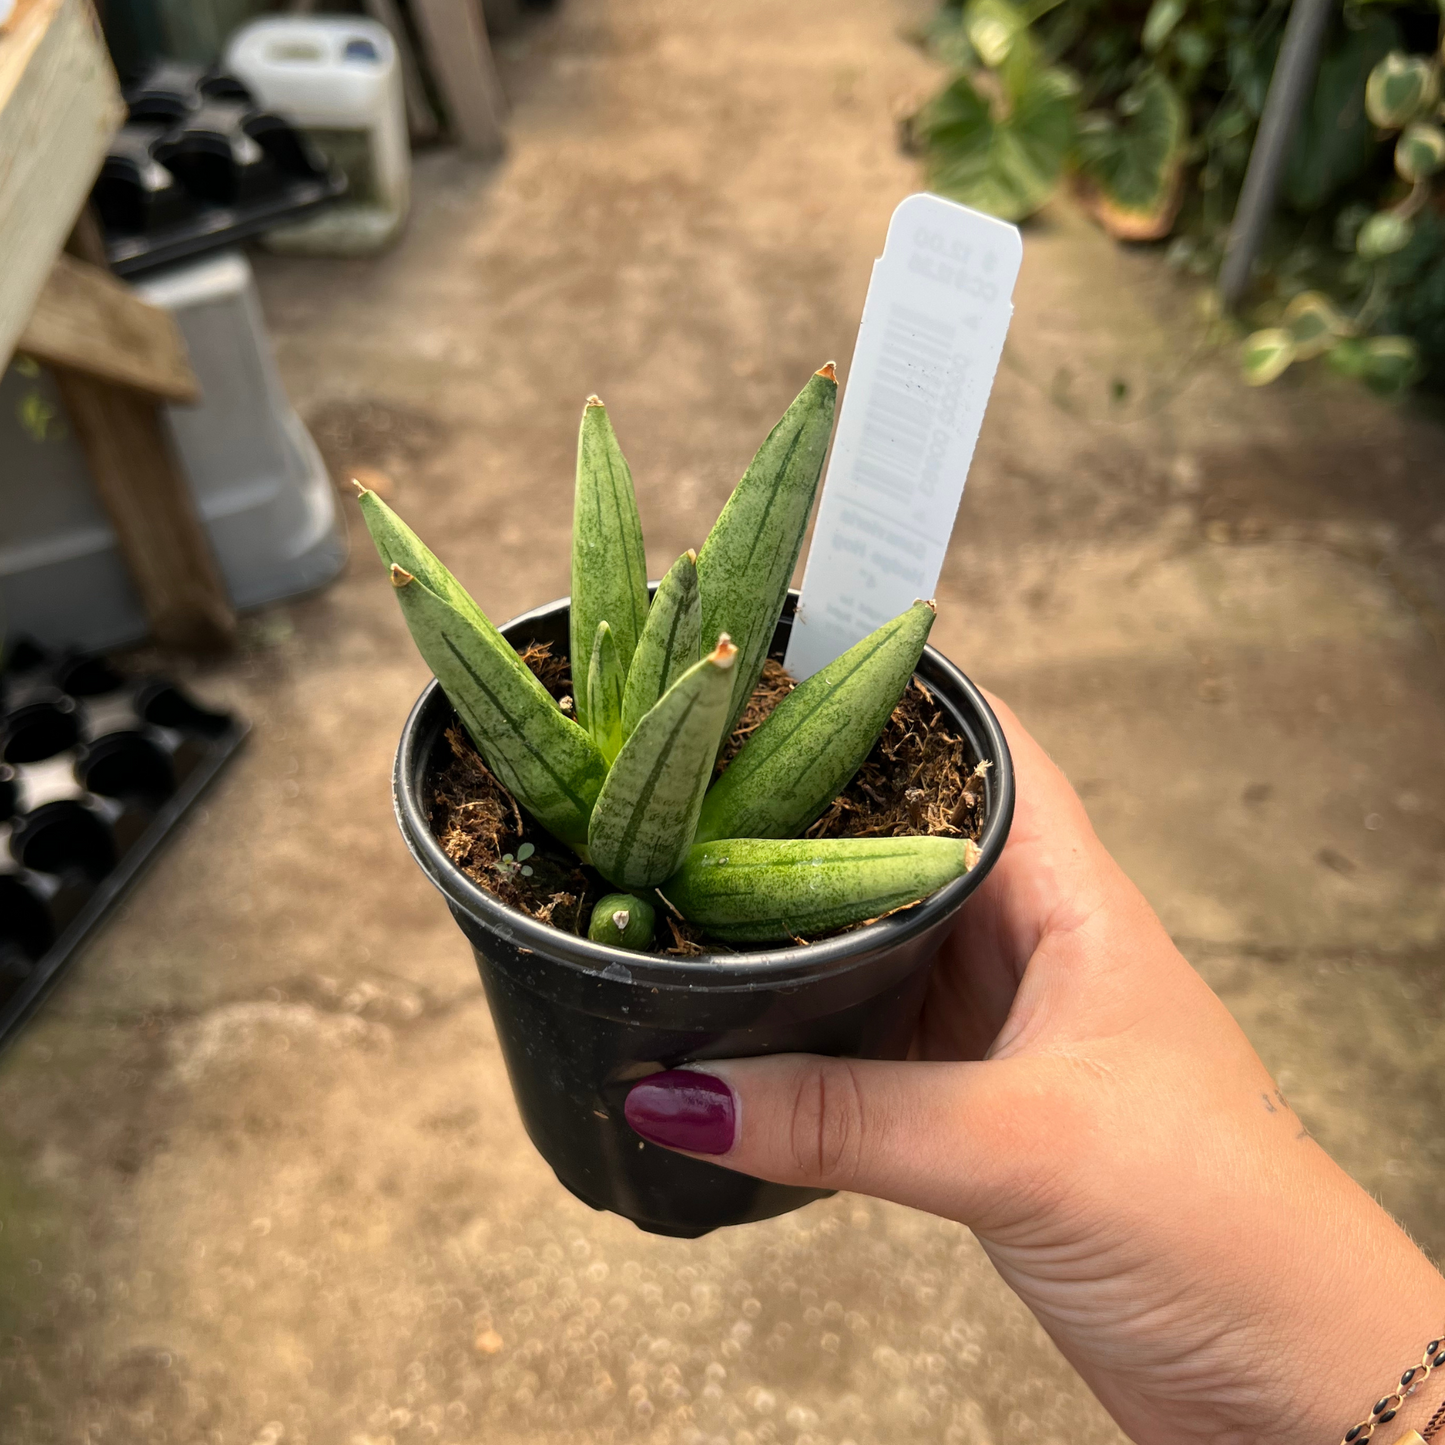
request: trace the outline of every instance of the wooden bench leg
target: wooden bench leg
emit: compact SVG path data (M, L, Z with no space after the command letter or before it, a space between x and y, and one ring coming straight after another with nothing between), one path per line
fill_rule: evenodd
M482 155L497 155L504 149L507 106L491 53L487 32L478 0L411 0L411 9L424 42L430 66L444 98L453 135L463 148Z
M147 395L69 369L53 369L67 415L86 456L96 491L117 533L121 551L159 643L185 651L209 653L229 648L235 640L235 617L207 535L197 515L188 484L173 449L158 402Z

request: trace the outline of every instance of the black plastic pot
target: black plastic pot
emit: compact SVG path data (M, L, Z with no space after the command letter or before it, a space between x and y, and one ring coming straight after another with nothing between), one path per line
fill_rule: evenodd
M441 850L429 826L429 776L450 755L444 732L456 716L436 681L426 688L405 724L394 771L394 803L402 832L414 857L442 894L474 950L520 1111L531 1139L565 1186L592 1207L614 1211L653 1233L685 1237L790 1211L823 1194L762 1181L646 1144L626 1125L622 1105L633 1080L688 1061L799 1051L851 1057L897 1058L906 1052L934 958L956 912L999 857L1011 824L1015 794L1011 761L1001 728L977 687L931 647L917 672L978 758L988 760L987 820L976 867L914 908L850 933L805 946L686 959L622 951L543 925L507 907L460 872ZM535 640L567 653L569 608L566 599L526 614L501 629L518 650ZM775 656L786 646L796 594L791 595L774 639Z

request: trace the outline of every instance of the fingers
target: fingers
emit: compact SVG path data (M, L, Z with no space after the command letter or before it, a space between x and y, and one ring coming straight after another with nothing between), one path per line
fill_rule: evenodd
M1027 1201L1031 1189L1027 1173L1040 1157L1029 1141L1034 1119L1044 1128L1037 1088L1025 1083L1024 1066L1012 1062L948 1064L850 1060L801 1055L780 1055L670 1071L639 1081L626 1100L626 1116L633 1129L651 1142L702 1156L731 1169L776 1182L813 1188L856 1190L971 1223ZM1059 1127L1055 1105L1049 1130Z

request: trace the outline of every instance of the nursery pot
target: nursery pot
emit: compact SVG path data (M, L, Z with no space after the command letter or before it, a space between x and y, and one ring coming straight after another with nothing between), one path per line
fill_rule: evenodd
M1014 783L1010 756L999 722L976 687L937 651L927 648L916 671L977 758L988 762L985 826L976 867L914 907L857 930L808 945L686 958L627 952L552 928L509 908L462 873L443 852L429 826L430 778L450 755L445 733L456 717L438 682L429 683L405 723L394 771L394 804L402 832L415 859L441 893L473 948L524 1126L562 1184L587 1204L622 1215L649 1232L684 1237L789 1212L826 1192L766 1182L645 1143L626 1123L622 1105L634 1080L691 1061L790 1052L873 1058L902 1058L910 1041L932 963L957 911L999 858L1013 817ZM501 630L519 651L530 642L550 642L555 656L569 650L569 604L562 600L518 617ZM774 636L774 656L783 656L796 599L791 593Z

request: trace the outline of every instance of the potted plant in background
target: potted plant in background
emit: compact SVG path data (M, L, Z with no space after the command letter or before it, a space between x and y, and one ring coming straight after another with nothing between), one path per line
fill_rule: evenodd
M624 1122L622 1101L635 1078L691 1060L794 1050L889 1058L906 1051L933 959L955 913L1001 852L1013 811L1012 771L1003 733L979 691L926 643L935 609L921 600L795 688L778 665L795 602L789 590L831 431L837 387L831 364L814 375L760 448L698 553L687 552L649 589L633 481L602 403L590 398L580 424L571 595L495 629L448 570L376 495L361 489L361 506L416 643L436 675L405 724L394 777L396 812L407 843L473 945L525 1126L563 1184L590 1205L615 1211L653 1232L685 1236L794 1209L816 1194L760 1181L645 1144Z

